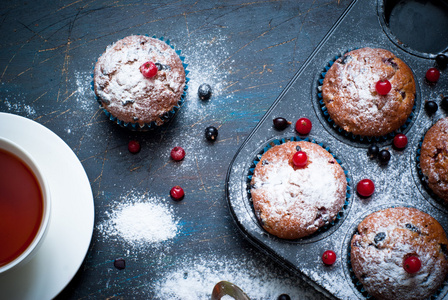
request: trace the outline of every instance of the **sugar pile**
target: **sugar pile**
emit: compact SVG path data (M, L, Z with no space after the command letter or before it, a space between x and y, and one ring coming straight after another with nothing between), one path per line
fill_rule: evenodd
M98 231L104 236L115 240L124 241L132 247L145 247L149 246L154 247L163 242L172 239L177 235L179 222L174 216L172 208L165 204L163 199L137 194L133 194L126 197L123 197L117 206L113 208L112 212L107 212L108 219L97 226Z

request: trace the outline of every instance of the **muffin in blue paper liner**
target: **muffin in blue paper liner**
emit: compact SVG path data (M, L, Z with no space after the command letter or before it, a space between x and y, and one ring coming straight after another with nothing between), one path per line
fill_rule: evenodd
M422 134L419 140L415 157L415 165L418 177L425 192L437 203L446 209L448 206L448 151L447 147L448 131L448 117L440 119Z
M326 147L322 144L308 138L293 137L289 138L275 139L268 143L256 156L250 166L247 178L247 194L255 215L263 228L269 233L282 239L299 242L309 242L321 239L329 234L335 230L345 217L350 206L351 190L350 179L344 165L341 160ZM270 212L263 211L258 205L260 193L264 197L263 201L269 202L265 191L261 188L265 183L260 186L254 179L257 175L256 167L259 163L262 166L272 163L278 166L283 163L273 161L271 162L267 161L265 154L273 148L281 145L285 150L285 154L280 152L278 157L281 158L289 157L289 152L302 150L308 152L309 162L313 163L313 156L316 163L320 164L319 160L324 161L333 167L327 169L329 178L335 176L332 180L335 185L334 194L327 196L331 199L330 203L314 201L317 195L312 194L318 184L318 180L314 182L311 175L306 172L312 172L312 170L306 171L295 170L296 175L301 177L304 183L308 177L314 184L310 185L305 184L296 191L300 194L291 197L288 209L287 217L291 222L291 227L287 224L287 229L283 230L283 225L279 225L279 230L269 228L269 218L273 216ZM296 224L299 215L305 220L309 216L301 216L302 213L307 211L311 212L310 219L313 224L305 223L310 227L303 231L303 224ZM296 148L296 144L300 144L307 149L287 149L291 144ZM323 178L326 173L319 169L320 182L324 182ZM263 170L258 167L258 175L261 179L263 175ZM293 144L288 142L308 142L303 144L297 143ZM313 205L311 205L307 199L313 199ZM318 209L311 207L314 205L321 205ZM271 206L274 207L276 201L272 201ZM307 196L306 193L311 193L311 196ZM308 163L304 169L309 168ZM283 212L283 207L278 209ZM288 182L293 179L289 177ZM343 199L338 199L340 195ZM274 151L280 148L277 147Z
M162 125L172 118L184 102L189 81L187 68L180 50L175 50L170 41L145 35L131 35L119 40L106 48L105 52L98 58L94 68L92 88L101 107L110 120L123 127L133 130L146 130L156 128Z
M447 284L447 259L446 246L447 240L445 232L438 222L429 215L413 207L399 206L390 206L371 213L364 217L355 227L346 240L347 253L346 268L353 288L359 292L360 296L366 299L437 299ZM421 267L413 269L411 265L407 272L403 262L410 256L415 256L421 259ZM365 287L361 281L365 282Z
M338 134L353 141L369 144L373 142L384 142L391 139L399 132L404 132L415 118L415 111L417 107L415 103L416 89L415 81L411 70L405 63L390 52L384 49L358 48L336 56L325 66L318 79L317 92L318 105L324 119L334 130ZM392 87L386 95L380 95L375 88L376 82L389 79Z

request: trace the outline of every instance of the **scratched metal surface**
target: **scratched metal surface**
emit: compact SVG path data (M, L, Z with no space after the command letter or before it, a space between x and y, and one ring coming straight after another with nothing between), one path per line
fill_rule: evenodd
M95 228L89 251L78 273L57 299L127 299L131 298L159 299L153 288L161 279L162 272L200 255L261 262L266 256L244 238L237 229L231 217L225 195L225 182L227 169L239 147L327 32L349 4L349 0L281 1L160 1L63 0L57 1L0 1L0 111L12 113L32 119L52 130L68 144L82 163L90 180L95 202L95 225L105 220L112 204L132 190L163 198L169 203L168 192L173 185L180 184L186 192L186 198L173 208L183 222L182 233L165 252L164 259L152 251L129 255L127 246L120 242L104 239ZM154 132L138 133L125 130L110 122L99 109L90 86L90 74L97 58L110 43L130 34L146 34L169 38L185 57L189 66L191 82L184 107L168 125ZM303 298L324 299L323 295L285 268L283 273L290 274L301 288L299 294L291 296L295 299ZM199 103L194 87L209 80L216 92L208 103ZM191 149L182 165L169 160L169 151L175 144ZM211 125L219 128L219 139L213 145L203 139L204 128ZM135 156L127 153L127 142L132 139L140 140L143 150ZM113 259L123 256L128 264L124 272L113 268ZM282 266L274 263L268 267L277 272ZM254 278L263 276L254 270Z

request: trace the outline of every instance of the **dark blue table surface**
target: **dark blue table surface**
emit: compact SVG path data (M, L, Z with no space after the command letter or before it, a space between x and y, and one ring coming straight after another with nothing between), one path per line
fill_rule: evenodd
M49 128L66 142L80 160L90 180L95 206L95 226L89 250L80 270L57 299L181 299L208 299L214 284L219 280L229 280L242 287L252 299L274 299L286 292L293 299L325 299L322 295L298 276L246 241L236 227L229 211L225 194L226 173L230 163L241 144L348 5L349 0L279 1L189 1L62 0L58 1L0 1L0 111L27 117ZM97 59L108 45L132 33L167 38L185 57L190 80L185 103L172 121L157 130L149 132L134 132L121 128L107 119L100 109L90 86L92 70ZM122 238L107 233L102 224L107 223L119 205L136 195L158 201L170 210L180 229L175 237L156 245L132 245ZM200 101L196 92L201 83L211 84L214 93L209 101ZM173 185L182 185L186 195L182 202L174 202L168 195ZM181 146L188 152L182 162L173 162L168 155L174 146ZM218 141L210 143L204 139L204 128L214 125L219 131ZM128 153L127 146L130 139L141 142L141 151L137 154ZM114 259L125 258L126 268L122 271L114 267Z

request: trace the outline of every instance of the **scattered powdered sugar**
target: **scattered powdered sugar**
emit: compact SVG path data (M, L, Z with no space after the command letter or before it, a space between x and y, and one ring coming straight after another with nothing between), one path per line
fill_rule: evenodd
M107 213L108 220L98 225L97 229L103 235L116 240L123 240L130 245L136 247L145 247L149 246L154 247L163 242L172 239L177 235L179 222L174 215L173 209L163 202L165 200L155 197L149 197L146 195L132 194L122 198L118 206L114 208L112 212Z
M187 70L190 72L187 76L190 80L188 84L188 89L185 106L181 109L187 110L187 114L195 120L200 116L202 118L204 113L214 111L212 109L224 94L226 84L228 84L226 81L230 66L228 64L225 69L219 66L230 56L228 50L224 45L227 41L226 36L215 35L211 36L204 36L203 40L188 48L181 49L186 58L185 62L188 64ZM200 100L197 93L199 86L204 83L210 84L212 91L212 96L210 100L206 101ZM233 96L229 92L227 98Z
M27 117L29 117L35 115L36 113L35 109L31 106L20 101L21 100L17 101L17 98L13 97L13 99L9 99L7 96L4 101L5 104L8 110L8 111L18 113L25 113Z
M34 107L28 104L26 104L30 102L26 95L22 93L17 93L19 94L12 94L4 96L0 101L4 103L5 107L8 111L8 112L15 113L20 113L20 114L24 113L27 117L31 117L35 115L36 115L36 111ZM2 83L2 88L5 88L5 85L6 84ZM5 89L5 92L9 92L9 90Z
M76 87L77 87L75 96L76 104L77 102L76 108L85 111L98 107L96 100L91 87L92 79L92 74L87 72L75 72L74 75L76 82Z
M220 257L216 255L198 256L199 257L185 259L184 264L178 264L172 269L165 269L164 278L153 286L151 285L152 290L160 299L203 300L209 300L215 284L223 280L231 282L241 288L250 299L275 299L282 294L287 294L293 299L306 299L316 295L314 291L307 295L307 288L311 291L310 287L305 288L302 282L295 277L275 267L272 262L262 256L257 256L257 259L251 259L231 257Z

